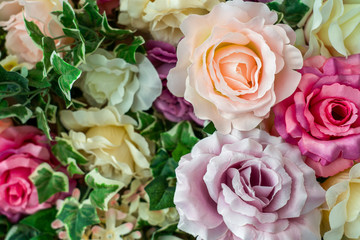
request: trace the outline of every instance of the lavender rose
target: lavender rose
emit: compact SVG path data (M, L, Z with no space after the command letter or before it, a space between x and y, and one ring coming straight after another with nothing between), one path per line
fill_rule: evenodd
M168 43L154 40L151 40L146 42L145 46L147 50L148 58L154 66L163 82L163 90L161 95L155 100L154 105L157 110L165 116L165 118L173 122L179 122L183 120L188 120L193 121L200 125L203 125L204 121L197 118L194 113L192 105L188 102L182 97L176 97L168 90L166 86L167 82L166 78L171 68L175 67L177 60L175 47Z
M320 214L317 208L324 202L325 192L317 182L314 171L304 163L299 150L290 144L283 143L279 137L273 137L261 130L255 129L248 132L242 132L234 130L229 135L215 134L198 142L193 148L191 153L182 157L176 170L177 184L174 201L180 216L178 228L202 239L239 239L243 240L264 239L268 240L277 239L305 239L309 240L320 239Z

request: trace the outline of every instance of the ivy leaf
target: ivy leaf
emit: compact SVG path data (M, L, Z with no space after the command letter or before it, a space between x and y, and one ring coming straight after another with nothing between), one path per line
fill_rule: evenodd
M44 37L43 36L42 41L43 57L44 71L43 75L47 75L47 74L50 70L52 67L50 59L51 55L56 49L55 43L53 39L49 37Z
M95 224L99 223L100 221L97 215L96 208L87 200L80 204L76 199L70 197L66 198L62 206L57 215L57 219L58 219L64 223L66 231L70 240L81 240L84 231L86 227Z
M61 90L65 96L70 102L71 100L71 96L70 91L75 81L79 78L81 74L81 70L67 63L59 57L56 53L57 52L53 52L50 58L50 59L55 71L60 75L61 75L58 80L58 83Z
M155 177L162 175L162 176L171 177L175 177L175 170L178 165L178 163L172 158L169 155L165 149L158 149L157 153L153 159L152 159L150 167L152 170L154 178Z
M136 60L135 53L140 49L141 45L145 43L145 40L140 36L135 36L134 39L130 45L124 44L122 43L117 46L114 50L116 57L124 59L127 62L132 64L136 64Z
M177 124L171 129L169 131L165 132L160 135L162 146L168 151L173 151L172 156L173 157L175 161L179 161L181 157L182 156L190 152L193 146L197 143L199 139L195 136L190 123L188 121L184 121Z
M37 66L33 69L29 70L28 75L29 82L28 83L29 86L37 88L47 88L51 86L51 85L45 77L46 72L45 71L43 62L39 62L35 65Z
M22 19L24 19L25 27L29 35L35 44L41 49L42 49L42 41L43 37L45 37L44 35L39 28L35 23L31 21L32 22L27 21L25 17Z
M35 112L35 113L37 120L37 127L43 131L49 140L52 140L52 137L50 135L50 129L48 124L47 119L44 112L40 107L36 107Z
M76 163L82 165L87 163L88 162L86 158L74 148L70 141L66 139L56 137L56 144L52 146L52 152L57 158L61 163L61 164L65 166L69 164L75 159Z
M138 130L141 135L151 140L155 141L159 140L160 136L161 133L164 132L164 127L162 122L158 120L155 116L141 111L139 111L134 114L134 118L137 120L138 124L137 128L136 126L136 130Z
M72 176L76 174L80 175L83 175L84 173L80 167L78 165L75 159L69 158L68 157L69 163L67 167L67 170L70 175L70 177L74 177Z
M55 208L51 208L47 209L41 210L21 220L20 223L31 227L43 233L49 233L56 236L56 232L51 226L52 221L55 220L56 215L57 211Z
M106 14L104 13L103 15L101 32L108 38L123 39L127 37L129 35L133 33L134 33L134 31L126 29L116 29L111 27L108 22Z
M28 84L28 79L24 77L20 74L16 72L10 72L6 71L0 64L0 74L1 78L0 83L0 99L2 99L10 96L14 96L18 93L25 92L29 91Z
M301 20L305 14L309 11L309 7L303 3L299 0L285 0L280 4L276 2L271 2L267 4L271 10L275 10L275 11L283 13L283 20L293 28L297 27L296 26Z
M93 190L90 194L90 200L93 205L103 210L107 211L108 207L107 208L108 203L111 199L120 189L124 187L124 183L110 179L104 178L106 177L101 176L97 169L94 169L86 175L85 180L85 181L89 187L93 188Z
M63 10L61 14L59 14L59 19L61 23L62 23L64 27L69 28L77 28L77 24L75 21L75 13L73 9L70 4L66 1L63 1Z
M11 117L15 117L20 120L22 124L25 124L32 116L32 111L28 108L19 104L17 104L12 106L3 108L0 109L0 119L8 118Z
M204 132L208 134L213 134L216 130L215 126L214 126L213 122L210 121L203 129Z
M60 172L56 172L52 169L50 165L46 163L41 163L29 177L35 186L37 190L38 194L39 203L42 203L58 192L69 192L69 182L68 178L64 173Z
M158 176L145 187L145 190L149 196L150 200L150 210L160 210L166 208L173 207L175 206L173 200L174 199L175 187L169 186L168 187L168 182L166 177L164 176Z

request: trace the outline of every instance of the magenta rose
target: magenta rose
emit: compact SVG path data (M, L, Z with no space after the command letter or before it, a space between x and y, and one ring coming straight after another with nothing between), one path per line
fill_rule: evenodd
M11 222L17 222L22 215L27 214L33 214L39 210L51 207L55 202L57 198L65 197L64 194L53 197L43 203L39 204L37 191L35 187L29 179L29 177L39 164L46 162L53 166L58 163L51 153L47 138L41 131L34 127L30 126L19 126L17 127L10 127L0 134L0 213L8 217Z
M154 105L157 110L165 116L165 118L173 122L179 122L183 120L188 120L193 121L200 125L203 125L204 121L197 118L194 113L192 105L188 102L182 97L176 97L168 90L166 86L167 82L166 78L171 68L175 67L177 60L175 47L168 43L160 41L150 40L146 42L145 47L147 51L147 56L154 66L163 82L163 87L162 94L154 101Z
M176 170L177 184L174 199L175 204L180 216L178 228L202 239L247 240L262 239L271 240L275 239L310 240L320 239L320 213L317 208L325 201L325 192L316 180L314 171L304 163L298 148L282 141L280 137L274 137L261 130L255 129L247 132L242 132L234 130L229 135L223 135L217 132L197 143L189 154L182 157Z
M290 143L298 145L302 154L307 156L309 165L313 167L318 175L325 177L335 174L353 165L353 160L358 160L360 156L360 120L359 116L360 102L360 55L353 55L347 58L333 58L327 59L321 56L317 56L306 60L303 68L300 72L302 73L302 79L297 89L293 95L279 104L274 108L275 118L275 127L281 136Z

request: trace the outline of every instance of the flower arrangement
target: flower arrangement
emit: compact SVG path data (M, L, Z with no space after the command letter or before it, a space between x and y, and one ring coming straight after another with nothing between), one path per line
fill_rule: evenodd
M229 240L277 239L320 240L360 239L360 116L360 34L360 1L334 0L96 0L0 0L0 239L9 240L27 239L112 240L179 240L184 239Z

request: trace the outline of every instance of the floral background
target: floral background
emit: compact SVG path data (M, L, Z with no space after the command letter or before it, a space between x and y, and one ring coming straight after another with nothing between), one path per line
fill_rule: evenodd
M255 239L334 240L360 238L360 116L360 0L228 0L0 0L0 239L11 240L25 239L116 240L148 239L153 240L206 239L213 240L251 240Z

